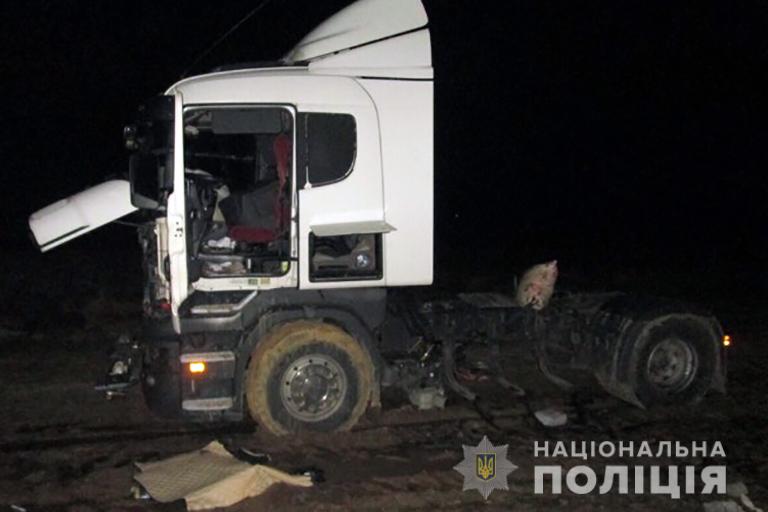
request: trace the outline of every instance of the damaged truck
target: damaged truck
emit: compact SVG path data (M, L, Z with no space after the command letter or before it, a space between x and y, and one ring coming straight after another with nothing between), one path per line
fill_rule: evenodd
M125 144L130 153L128 179L108 181L33 213L28 221L38 247L45 252L122 217L137 212L144 270L143 322L135 337L122 339L106 390L139 383L153 412L197 421L239 421L249 417L274 434L350 429L369 407L379 407L382 387L401 386L424 408L445 400L444 391L471 401L478 397L457 370L457 360L465 366L497 340L518 343L534 355L543 374L567 388L569 371L592 375L607 392L642 407L698 402L711 390L725 391L725 366L722 329L710 313L680 303L621 294L556 294L545 308L503 295L470 293L424 300L412 289L433 284L433 72L428 17L420 0L359 0L322 23L277 62L219 68L210 73L181 80L140 108L135 122L124 129ZM494 369L494 350L487 350L483 367Z

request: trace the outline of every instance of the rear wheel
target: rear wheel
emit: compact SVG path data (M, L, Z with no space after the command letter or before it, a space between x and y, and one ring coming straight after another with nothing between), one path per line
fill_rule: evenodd
M719 346L712 332L703 321L695 318L672 317L651 328L632 351L635 392L638 398L645 406L687 404L699 401L712 386L717 367Z
M368 353L353 337L338 327L317 322L297 321L279 327L259 341L252 354L245 387L248 406L251 414L258 423L274 434L280 435L307 430L325 432L349 430L365 411L372 388L373 366Z

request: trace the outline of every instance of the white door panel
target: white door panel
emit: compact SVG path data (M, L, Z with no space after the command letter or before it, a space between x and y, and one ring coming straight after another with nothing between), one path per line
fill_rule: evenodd
M183 99L180 92L175 92L174 150L174 192L168 197L167 211L168 233L168 250L170 263L171 285L171 301L174 327L176 331L180 332L178 309L189 294L186 233L184 153L183 148L184 141L183 122Z
M352 171L342 180L331 184L304 188L299 191L300 277L300 287L304 289L339 287L348 287L382 285L384 281L345 282L333 283L328 281L312 283L309 278L310 257L309 252L309 235L314 226L318 235L332 226L345 225L386 225L384 210L384 193L377 113L372 102L368 106L362 107L357 106L340 109L319 108L315 106L298 107L299 112L314 112L350 114L355 117L357 134L357 151Z

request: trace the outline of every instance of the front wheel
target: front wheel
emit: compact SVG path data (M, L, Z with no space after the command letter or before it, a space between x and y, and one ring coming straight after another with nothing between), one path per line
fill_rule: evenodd
M350 429L365 411L371 393L374 370L371 359L365 349L351 336L340 328L319 322L299 321L280 326L260 340L253 352L245 384L246 398L251 415L261 425L274 434L279 435L304 431L332 432Z

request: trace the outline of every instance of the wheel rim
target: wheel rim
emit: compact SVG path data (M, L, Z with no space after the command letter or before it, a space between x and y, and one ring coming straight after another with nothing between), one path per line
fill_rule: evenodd
M335 413L340 406L347 391L347 377L340 365L331 357L321 354L313 354L299 358L288 367L283 374L281 382L281 399L284 406L292 416L303 421L312 422L322 421Z
M696 355L690 344L678 338L667 338L656 345L649 356L646 371L647 380L653 385L667 392L675 392L686 388L690 383L695 375L696 363Z

